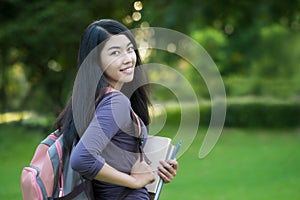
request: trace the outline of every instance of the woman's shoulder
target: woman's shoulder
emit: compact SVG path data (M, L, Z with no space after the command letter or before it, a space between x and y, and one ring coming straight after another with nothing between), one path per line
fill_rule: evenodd
M128 124L129 124L130 114L130 101L123 93L115 91L113 92L107 93L100 102L97 107L95 112L96 116L101 118L101 122L105 123L107 120L111 121L111 119L115 119L113 121L117 122L118 126L119 127L123 127Z
M122 106L126 105L130 106L130 101L127 96L126 96L121 92L116 90L115 92L115 90L105 94L102 100L100 101L99 106L103 106L109 104L118 105L122 105Z

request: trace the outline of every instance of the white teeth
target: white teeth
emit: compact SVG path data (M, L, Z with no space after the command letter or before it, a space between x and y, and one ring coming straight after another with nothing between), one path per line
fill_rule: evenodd
M133 68L129 67L131 68L127 68L123 70L125 71L123 72L130 73L133 71Z
M128 67L128 68L121 69L120 71L128 73L130 73L134 70L133 69L132 67Z

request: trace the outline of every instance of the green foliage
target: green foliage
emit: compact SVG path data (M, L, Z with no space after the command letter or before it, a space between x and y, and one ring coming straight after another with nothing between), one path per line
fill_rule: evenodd
M15 89L26 93L24 100L24 95L16 97L19 109L32 109L40 111L42 106L33 102L45 102L48 106L43 106L43 111L57 113L64 106L72 88L77 66L77 54L80 38L83 31L89 23L100 18L113 18L121 21L132 10L128 9L115 9L120 6L127 7L133 3L130 1L100 1L94 1L77 1L73 2L65 1L33 1L29 4L25 1L4 1L0 3L2 11L0 15L1 26L0 33L0 66L1 72L6 74L9 68L17 63L24 65L24 72L26 76L27 84L26 89L20 85ZM4 89L5 85L10 85L13 80L0 79L0 96L3 101L2 110L10 110L16 107L17 103L12 103L11 99L14 94L11 90ZM12 57L10 52L14 52L16 56ZM32 96L35 97L33 101Z
M239 48L239 52L233 54L233 56L229 59L229 63L236 66L237 68L234 73L223 76L224 79L228 95L233 96L252 95L279 98L293 98L299 96L299 81L300 69L298 64L300 60L298 49L300 43L299 34L280 24L272 24L265 26L257 26L253 27L254 32L250 31L238 40L244 46ZM230 69L225 65L225 70L226 74Z
M277 24L272 24L272 25L264 27L260 30L260 36L257 43L256 48L260 50L256 52L255 60L254 58L252 61L250 72L253 76L257 76L261 78L280 78L280 77L288 79L291 78L290 76L296 73L300 73L298 64L300 57L294 53L296 47L300 41L296 38L297 34L289 32L287 28Z
M26 96L29 89L29 85L26 77L24 71L24 66L20 63L15 63L8 71L8 83L5 88L6 92L8 93L8 97L10 100L9 104L11 108L16 109L20 107L22 103L22 101Z
M225 53L224 48L227 47L228 40L225 34L221 31L217 29L210 27L209 28L199 29L194 30L191 34L191 37L194 39L207 51L214 61L219 68L219 71L222 72L222 64L225 63L227 58Z
M252 99L251 101L237 102L232 101L232 102L229 101L227 105L227 113L225 125L229 127L237 126L242 127L263 127L267 128L290 127L299 127L300 107L300 103L298 102L275 101L271 99Z
M137 10L133 7L134 1L112 0L92 0L88 2L81 0L71 2L67 0L57 1L42 1L34 0L29 3L23 0L14 1L4 0L0 2L0 21L1 25L0 34L0 108L2 112L13 110L33 110L37 112L57 114L65 104L70 95L75 77L77 66L77 52L81 34L85 27L94 20L105 18L112 18L123 22L130 28L137 28L141 26L147 26L162 27L176 30L188 35L202 45L215 62L225 83L227 96L232 97L238 97L250 95L283 99L297 99L300 95L300 73L299 66L300 60L299 53L300 39L299 35L300 27L299 9L300 4L299 0L275 1L247 1L234 2L230 0L220 1L175 0L158 1L142 0L141 20L134 21L132 16ZM168 52L160 52L154 50L148 61L162 64L173 67L186 78L192 86L199 99L210 99L206 84L193 67L183 59ZM174 100L174 94L166 89L157 87L153 91L156 100ZM178 82L179 88L186 97L187 102L190 97L184 86ZM164 74L151 74L152 78L156 76L171 78ZM16 70L17 66L21 66L20 71Z
M269 98L250 97L246 98L239 98L235 99L233 98L227 100L227 106L226 117L224 127L257 127L272 128L297 127L299 126L300 112L300 102L295 100L296 101L283 101ZM199 106L200 110L200 126L208 126L210 122L211 118L211 104L207 102L200 102ZM181 111L179 106L174 106L173 103L171 107L167 106L166 112L167 116L167 123L174 124L179 124L181 117ZM191 120L193 120L193 116L192 112L196 112L195 110L195 106L190 105L187 107L183 107L184 110L190 109L190 114Z
M289 79L283 77L269 78L261 78L258 76L251 77L253 76L246 77L244 76L230 76L224 79L225 84L227 93L228 96L235 97L239 96L240 97L244 96L253 95L264 97L270 97L280 99L291 99L299 97L299 90L298 83L299 85L299 80L295 78L299 74L295 74L295 76Z

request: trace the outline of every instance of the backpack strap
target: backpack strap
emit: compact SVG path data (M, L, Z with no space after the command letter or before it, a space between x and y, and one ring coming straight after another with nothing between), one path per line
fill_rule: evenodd
M143 145L145 141L144 134L142 133L142 129L140 119L137 114L136 114L132 108L130 108L131 110L131 112L134 117L133 117L135 120L138 127L138 151L140 154L140 161L141 163L144 159L147 164L151 164L151 162L146 156L143 150Z
M109 86L110 87L107 87L100 89L99 95L98 93L97 96L95 100L95 107L97 107L101 100L108 94L112 92L117 92L119 91L115 89Z
M90 181L85 181L73 188L73 191L66 195L62 197L58 197L54 198L52 197L48 198L48 200L71 200L73 199L81 193L81 192L86 191L90 191L91 184L87 183Z

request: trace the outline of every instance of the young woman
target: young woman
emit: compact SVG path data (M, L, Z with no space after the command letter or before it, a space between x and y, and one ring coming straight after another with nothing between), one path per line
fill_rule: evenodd
M178 164L176 160L162 161L156 172L153 172L142 152L143 145L147 138L147 126L149 123L149 116L148 107L150 104L146 85L143 85L144 74L141 65L141 61L134 38L130 31L122 24L113 20L106 19L93 22L88 26L83 35L80 46L78 58L78 65L80 70L87 70L83 64L91 52L96 50L96 62L101 73L96 89L95 96L95 113L88 127L81 133L77 133L76 124L73 114L72 102L71 100L65 109L57 119L56 127L61 128L64 135L64 141L71 147L74 142L77 144L71 155L71 166L83 176L87 179L92 180L95 199L149 199L149 195L145 186L154 181L154 173L157 173L167 183L173 179L177 172ZM84 81L78 84L86 84ZM79 138L78 134L83 136Z

